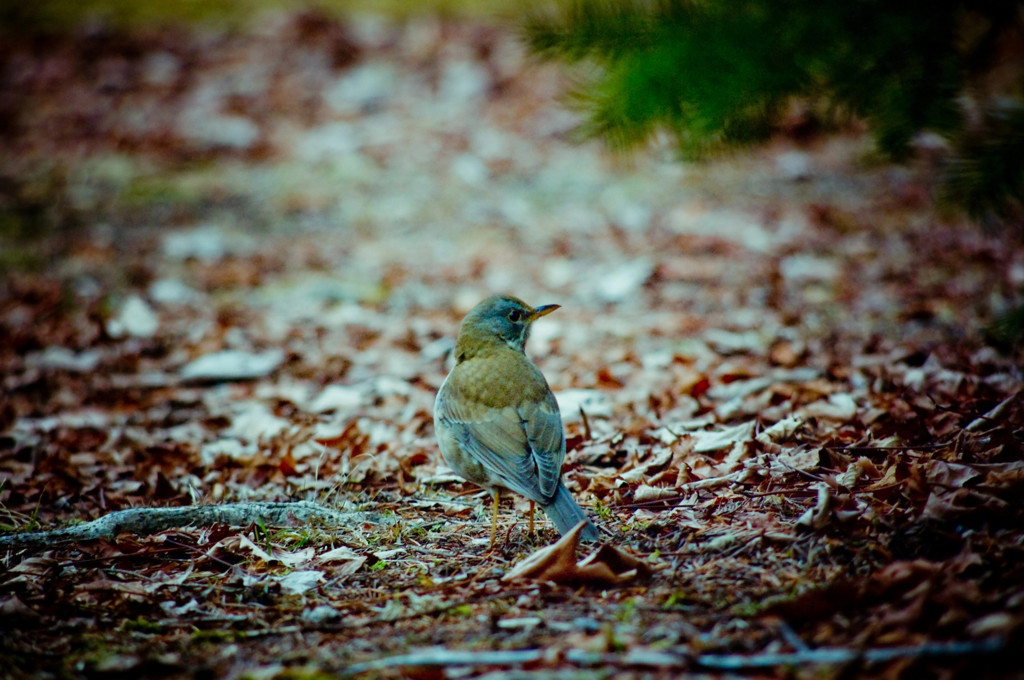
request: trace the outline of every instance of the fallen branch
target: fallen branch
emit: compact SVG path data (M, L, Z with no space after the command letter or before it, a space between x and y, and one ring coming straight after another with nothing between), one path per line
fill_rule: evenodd
M407 654L388 657L351 665L341 671L341 675L353 675L365 672L402 666L419 667L447 667L521 664L537 661L543 657L544 651L539 649L475 651L451 650L441 647L434 647Z
M112 538L121 533L128 533L139 536L148 535L171 528L225 524L232 526L246 526L259 521L269 525L285 525L317 519L331 525L338 526L364 522L384 522L382 517L363 512L335 510L309 501L291 502L252 502L161 508L142 507L116 511L95 520L57 530L0 535L0 549L42 547L57 543L76 542Z
M610 654L578 649L566 650L564 660L580 667L651 667L660 669L738 671L807 665L843 665L855 662L868 663L882 663L898 659L964 656L996 653L1005 649L1004 640L995 638L986 640L925 643L911 646L865 649L834 648L804 649L786 653L745 654L704 654L638 649L622 654ZM398 667L420 667L449 668L473 666L507 666L536 662L550 655L541 649L469 651L433 647L418 651L354 664L342 669L341 674L345 676Z
M934 642L898 647L887 647L866 649L832 648L805 649L788 653L772 653L748 655L734 654L704 654L694 657L694 666L708 670L749 670L780 666L811 665L845 665L853 662L872 663L881 663L899 659L920 659L940 657L968 656L994 653L1004 649L1004 640L993 638L979 641Z

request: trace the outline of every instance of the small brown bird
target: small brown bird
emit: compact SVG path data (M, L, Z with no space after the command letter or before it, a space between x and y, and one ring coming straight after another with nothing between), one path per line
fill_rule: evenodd
M560 305L545 305L535 308L512 296L493 296L482 301L467 314L461 325L455 348L456 364L440 388L434 407L435 429L442 457L448 466L465 479L491 491L494 499L491 538L491 547L495 542L500 489L509 489L531 500L530 532L533 528L533 504L538 503L562 535L581 521L588 522L581 535L584 540L597 540L599 534L560 479L566 446L558 405L541 371L525 356L524 349L533 321L557 309Z

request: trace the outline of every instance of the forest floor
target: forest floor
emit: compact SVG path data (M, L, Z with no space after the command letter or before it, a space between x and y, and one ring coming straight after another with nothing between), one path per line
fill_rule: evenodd
M573 137L577 118L564 107L568 76L525 56L512 31L479 21L332 19L312 12L256 19L246 30L90 28L49 37L9 36L0 45L0 381L0 677L314 677L360 674L389 677L666 677L687 671L777 677L829 675L1023 677L1024 585L1024 400L1020 350L992 347L985 329L1024 289L1024 248L940 214L933 208L928 164L897 167L876 163L860 131L783 137L764 148L702 164L682 164L665 144L623 159ZM541 575L504 578L559 537L543 517L530 537L524 499L505 497L497 546L489 550L489 498L442 467L430 417L462 315L495 291L562 307L537 323L527 349L560 399L567 436L566 483L602 530L604 548L579 565L591 548L560 544ZM242 514L68 540L65 533L30 542L30 532L77 527L123 509L211 505ZM288 500L336 510L324 515L271 514Z

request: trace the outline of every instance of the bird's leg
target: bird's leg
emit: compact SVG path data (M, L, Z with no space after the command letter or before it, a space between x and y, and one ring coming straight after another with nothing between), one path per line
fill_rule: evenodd
M493 550L495 544L497 529L498 514L500 499L500 488L496 487L492 489L493 501L492 523L491 532L490 549Z
M533 500L529 500L529 536L532 538L534 534L534 515L535 503Z

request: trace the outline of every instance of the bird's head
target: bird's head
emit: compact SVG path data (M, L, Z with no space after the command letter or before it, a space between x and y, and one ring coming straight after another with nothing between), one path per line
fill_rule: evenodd
M505 344L518 351L523 352L533 321L559 308L557 304L542 305L534 308L514 296L497 295L488 298L479 303L467 314L461 325L456 347L456 356L460 358L474 354L499 342Z

